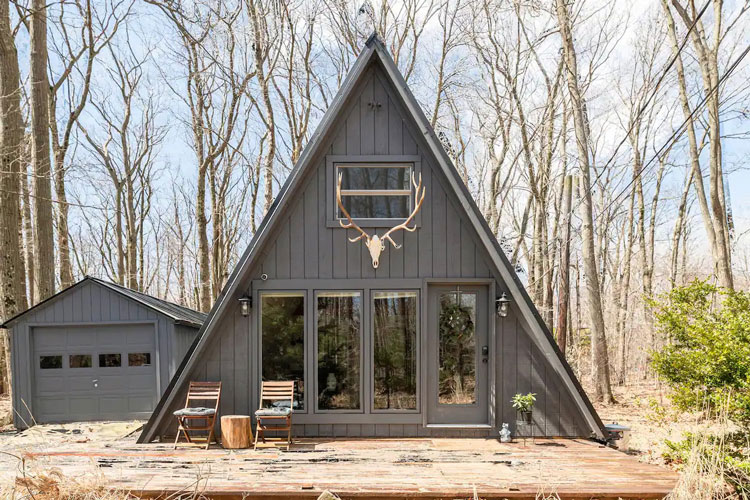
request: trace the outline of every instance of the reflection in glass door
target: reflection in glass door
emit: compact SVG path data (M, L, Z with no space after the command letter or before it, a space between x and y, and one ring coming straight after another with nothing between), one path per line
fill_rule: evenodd
M317 387L317 411L337 410L361 410L361 327L362 303L361 292L337 292L321 292L317 294L317 353L316 357Z
M426 334L427 350L427 424L479 425L488 423L488 366L489 362L487 288L482 286L432 286L428 292L428 326Z
M438 338L438 359L439 381L438 388L439 404L476 404L476 294L472 292L451 291L442 293L439 297Z

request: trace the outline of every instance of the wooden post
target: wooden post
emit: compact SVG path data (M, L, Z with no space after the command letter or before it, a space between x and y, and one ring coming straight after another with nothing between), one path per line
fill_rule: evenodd
M221 418L221 426L222 446L226 449L234 449L249 448L253 440L250 415L223 415Z

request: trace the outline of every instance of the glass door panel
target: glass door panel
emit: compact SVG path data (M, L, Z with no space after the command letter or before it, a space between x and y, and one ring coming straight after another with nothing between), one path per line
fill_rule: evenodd
M317 410L361 410L361 332L362 298L360 292L320 292L317 296Z
M305 362L304 354L305 350L304 339L304 306L305 298L303 293L269 293L263 292L261 296L262 375L263 381L282 381L295 380L295 386L294 409L300 411L305 410L304 399L305 390L304 369Z
M425 334L427 349L426 369L427 381L426 407L428 424L462 426L485 425L489 423L488 401L489 323L488 292L486 286L438 285L428 287L427 308L427 328Z
M373 410L417 410L417 311L418 297L417 292L378 291L373 293L373 386L374 392Z
M438 392L439 404L476 404L476 396L476 293L452 291L440 294L438 319L439 379Z

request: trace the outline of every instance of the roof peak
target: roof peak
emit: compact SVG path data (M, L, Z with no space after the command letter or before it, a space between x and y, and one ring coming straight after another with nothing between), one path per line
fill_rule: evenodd
M378 34L377 31L373 31L370 35L365 43L365 46L369 47L370 46L374 43L376 42L380 44L380 45L384 45L382 40Z

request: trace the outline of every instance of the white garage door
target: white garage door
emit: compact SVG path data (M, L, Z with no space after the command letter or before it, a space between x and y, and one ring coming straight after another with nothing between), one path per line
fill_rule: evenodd
M36 327L32 331L34 374L33 413L38 422L62 422L69 421L147 419L157 402L156 355L154 325L108 325L104 326L70 327Z

